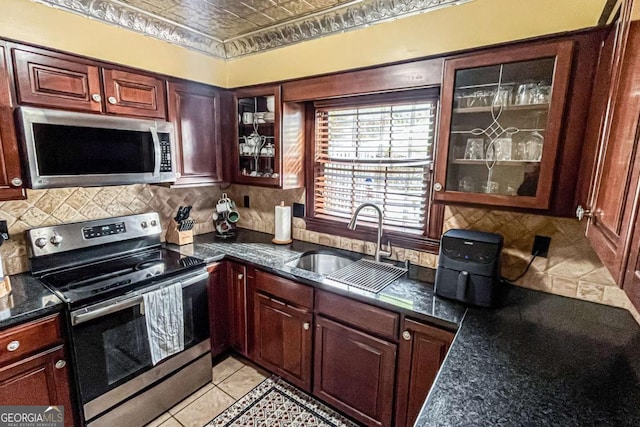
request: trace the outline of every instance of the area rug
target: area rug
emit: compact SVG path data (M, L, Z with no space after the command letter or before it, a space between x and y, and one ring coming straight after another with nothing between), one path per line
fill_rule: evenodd
M358 425L318 401L314 398L299 390L278 377L272 376L261 383L230 407L211 421L207 426L289 427L358 427Z

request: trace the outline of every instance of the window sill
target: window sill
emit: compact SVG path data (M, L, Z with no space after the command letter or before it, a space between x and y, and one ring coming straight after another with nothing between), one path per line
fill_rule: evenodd
M351 230L347 228L347 222L315 217L316 218L306 217L305 220L307 230L354 239L373 242L377 241L377 232L376 228L366 225L358 225L356 230ZM382 244L385 245L390 241L393 247L397 247L437 254L439 250L439 241L420 235L413 235L384 230L382 238Z

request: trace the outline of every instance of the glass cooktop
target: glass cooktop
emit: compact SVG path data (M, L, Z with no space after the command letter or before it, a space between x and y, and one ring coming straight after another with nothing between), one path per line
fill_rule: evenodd
M69 303L87 302L96 299L106 299L117 294L123 294L155 281L161 281L182 273L186 273L204 265L204 261L198 258L188 256L163 248L154 248L127 255L43 275L40 280Z

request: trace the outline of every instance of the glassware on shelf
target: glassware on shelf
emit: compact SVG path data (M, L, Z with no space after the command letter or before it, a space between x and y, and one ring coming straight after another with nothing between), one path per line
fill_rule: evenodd
M512 153L512 160L527 160L526 143L523 141L513 142Z
M467 141L466 149L465 153L464 158L468 160L480 160L484 159L484 140L481 138L468 138Z
M468 192L474 192L475 190L475 185L472 178L468 176L464 176L459 182L458 189L459 191Z
M488 181L482 184L482 192L484 193L491 194L495 194L499 192L499 187L500 189L499 183L495 181Z
M503 85L499 87L497 91L495 92L495 96L493 100L493 106L507 106L511 105L512 101L512 87Z
M498 138L494 141L495 153L495 159L498 161L507 161L511 160L512 154L512 137L506 137L504 138Z
M518 86L518 88L515 100L515 105L527 105L534 104L535 96L535 92L537 89L537 85L533 83L525 83Z
M526 160L531 161L535 161L537 162L541 161L543 148L543 137L539 133L535 132L528 138L525 144L526 146Z

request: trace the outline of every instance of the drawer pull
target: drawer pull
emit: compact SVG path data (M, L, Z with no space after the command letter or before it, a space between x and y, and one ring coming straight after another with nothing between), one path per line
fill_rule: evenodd
M18 177L14 177L11 181L11 185L18 187L22 185L23 183L22 179Z
M303 329L305 330L309 330L310 328L310 324L309 322L305 322L303 325Z
M113 105L115 105L117 103L117 99L115 97L111 96L109 97L108 98L108 102Z
M100 102L102 98L101 99L101 95L97 94L92 94L92 96L91 97L94 102Z
M405 330L402 334L403 339L408 341L411 340L411 336L410 332Z
M55 364L55 368L57 369L61 369L65 367L66 365L66 361L64 360L58 360Z
M11 351L16 351L20 346L20 342L16 340L17 341L11 341L7 346L7 350L13 352Z

